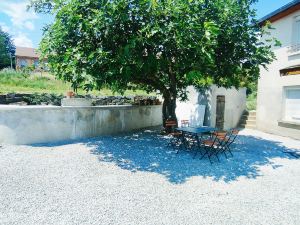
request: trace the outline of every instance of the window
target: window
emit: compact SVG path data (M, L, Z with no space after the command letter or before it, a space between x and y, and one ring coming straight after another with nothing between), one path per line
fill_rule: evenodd
M295 17L294 21L293 36L293 44L299 44L300 42L300 16L296 16L298 17Z
M40 67L39 66L39 60L35 59L34 62L35 69L36 68Z
M27 66L27 60L23 59L20 59L20 67L23 68Z
M297 20L295 23L294 38L294 42L295 44L299 44L300 42L300 20Z
M285 116L284 116L286 121L300 122L300 86L296 86L294 87L286 87L284 90L285 95L284 102L285 112Z

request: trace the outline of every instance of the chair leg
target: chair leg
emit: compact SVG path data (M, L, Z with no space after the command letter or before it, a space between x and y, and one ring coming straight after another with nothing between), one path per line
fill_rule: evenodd
M208 153L209 151L207 147L204 147L205 151L201 158L200 159L200 160L204 158L206 154L207 155L210 155Z
M219 150L218 152L218 148L212 148L212 150L210 156L211 156L215 155L218 161L219 163L220 161L220 160L218 156Z
M220 162L220 160L218 156L218 154L216 154L216 159L217 157L218 162Z
M233 156L233 154L229 146L226 146L227 151L231 154L232 158Z
M184 149L187 150L188 148L188 142L184 136L182 136L182 141Z
M223 150L223 152L225 156L227 160L228 158L228 157L225 150L224 152Z
M173 148L173 149L175 152L175 154L178 154L179 152L179 148L177 146L177 149L175 144Z
M211 164L213 164L212 159L211 161L211 156L212 155L208 154L208 157Z
M221 155L223 153L225 156L227 160L228 158L228 157L226 153L226 146L222 146L220 151L219 152Z

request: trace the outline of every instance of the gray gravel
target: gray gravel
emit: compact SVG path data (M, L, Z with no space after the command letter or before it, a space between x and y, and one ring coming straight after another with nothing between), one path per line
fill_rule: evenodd
M181 152L177 155L170 149L165 147L167 140L152 131L148 131L120 136L83 140L77 142L30 146L3 146L0 150L0 224L60 224L64 225L73 224L143 224L147 225L158 224L182 225L203 224L300 224L300 160L282 152L287 150L300 151L300 141L271 135L256 131L244 130L234 147L234 158L221 158L221 163L216 162L211 166L208 160L192 159L190 152Z

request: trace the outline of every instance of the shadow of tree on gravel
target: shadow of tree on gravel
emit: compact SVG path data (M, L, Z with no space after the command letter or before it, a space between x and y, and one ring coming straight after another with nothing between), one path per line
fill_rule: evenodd
M240 135L235 144L232 148L234 156L227 159L223 156L220 157L221 162L215 161L212 165L207 158L200 160L199 156L193 160L193 152L180 151L177 155L172 148L167 146L168 140L166 137L159 135L157 131L146 131L124 135L89 139L88 142L83 143L92 149L91 153L97 155L100 161L113 163L123 169L129 170L133 172L140 171L151 172L160 174L166 177L169 182L177 184L183 183L193 176L200 176L205 178L209 177L216 181L221 181L230 182L236 180L240 177L246 177L250 179L254 179L261 175L259 171L259 166L270 165L275 169L282 166L274 163L272 159L277 158L295 159L290 155L282 152L294 150L284 147L281 143L258 138L253 136L246 136Z

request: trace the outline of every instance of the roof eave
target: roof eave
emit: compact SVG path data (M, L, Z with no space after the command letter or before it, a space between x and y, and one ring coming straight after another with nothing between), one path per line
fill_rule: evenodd
M278 9L271 13L265 16L259 20L259 24L262 25L264 25L267 21L274 22L294 12L298 10L300 10L300 0L295 0L291 2Z

